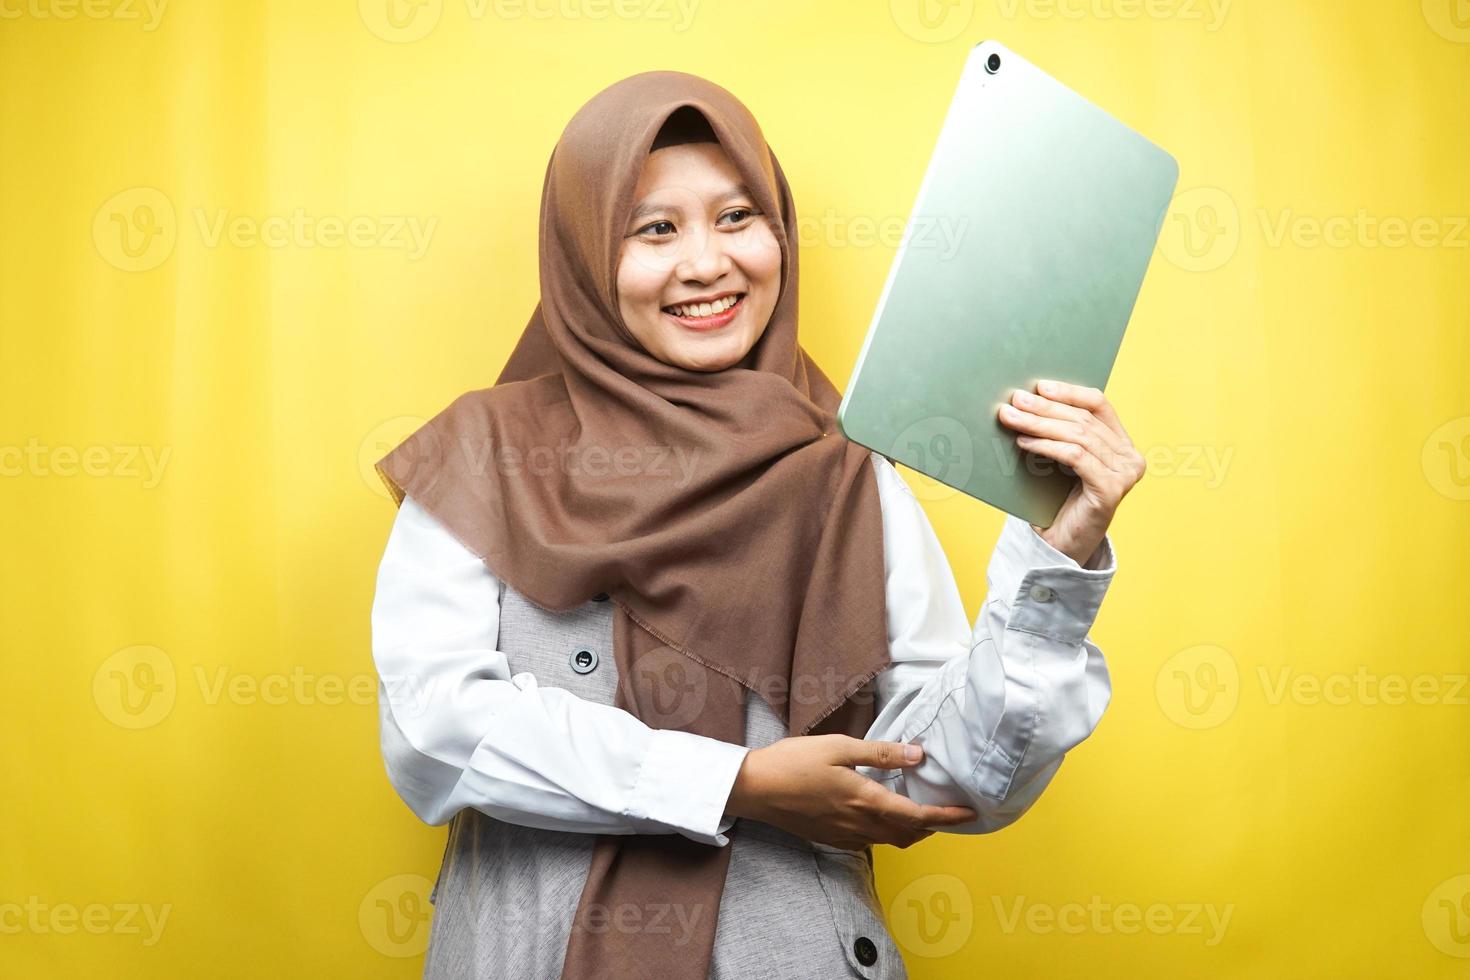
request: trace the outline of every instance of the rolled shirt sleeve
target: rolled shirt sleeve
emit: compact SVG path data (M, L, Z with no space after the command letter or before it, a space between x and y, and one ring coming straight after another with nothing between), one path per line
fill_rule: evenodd
M1106 660L1088 634L1117 567L1112 542L1107 536L1085 567L1048 544L1027 521L1008 514L987 569L988 594L973 625L967 622L950 566L920 503L890 462L875 458L881 486L894 505L884 510L892 668L879 677L880 712L867 738L917 743L926 750L922 764L907 769L883 770L859 766L859 771L920 803L971 806L978 814L973 822L944 828L946 833L990 833L1012 823L1034 803L1060 766L1064 754L1094 731L1111 697Z

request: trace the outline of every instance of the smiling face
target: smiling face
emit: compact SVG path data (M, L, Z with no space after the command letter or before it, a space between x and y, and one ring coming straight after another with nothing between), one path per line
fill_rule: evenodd
M649 354L667 363L702 372L720 371L739 362L762 336L777 302L781 275L781 253L778 241L741 180L740 174L718 143L700 142L666 146L650 152L635 191L635 206L621 244L617 278L618 305L625 324Z

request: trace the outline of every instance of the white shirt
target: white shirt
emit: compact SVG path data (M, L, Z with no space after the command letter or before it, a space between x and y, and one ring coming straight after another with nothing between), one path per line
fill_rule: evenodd
M444 824L465 806L518 825L596 834L673 833L723 847L735 818L723 812L748 747L682 731L653 729L622 708L580 698L563 689L540 686L531 672L511 674L506 655L498 649L499 583L487 566L407 496L398 510L379 570L372 613L372 650L379 676L381 748L390 782L416 815L430 825ZM1008 515L988 565L988 597L970 625L947 558L917 497L888 459L874 452L884 535L890 667L876 677L877 714L867 739L918 743L926 752L921 765L895 771L858 766L857 771L918 802L972 807L978 818L943 831L971 835L999 830L1026 812L1055 774L1066 751L1092 733L1111 697L1110 679L1102 653L1087 635L1117 567L1108 537L1085 568L1044 541L1027 521Z

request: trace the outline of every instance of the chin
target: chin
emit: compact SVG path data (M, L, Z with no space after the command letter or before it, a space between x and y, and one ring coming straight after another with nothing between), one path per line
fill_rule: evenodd
M720 370L735 366L743 360L750 352L759 339L760 334L758 333L753 336L748 335L741 338L730 346L723 349L719 355L706 358L709 362L718 362L711 370Z
M685 369L703 372L713 372L723 370L738 363L745 354L741 353L729 355L691 355L679 357L675 362Z
M748 352L754 341L747 336L710 337L704 342L677 334L667 335L658 359L691 370L705 372L719 371L737 364Z

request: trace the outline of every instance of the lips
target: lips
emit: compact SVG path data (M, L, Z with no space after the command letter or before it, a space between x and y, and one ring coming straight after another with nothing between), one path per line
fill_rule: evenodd
M734 309L745 296L744 292L723 292L710 300L696 300L683 303L674 303L660 309L671 316L682 317L682 319L700 319L696 313L676 313L676 310L690 310L696 307L730 303L728 309ZM726 310L717 310L709 316L718 316Z
M686 316L673 313L670 309L677 308L686 308L686 304L677 304L672 308L666 307L662 308L662 312L678 323L691 329L702 330L716 329L729 323L741 310L746 293L733 294L735 301L733 305L722 311L705 316Z

